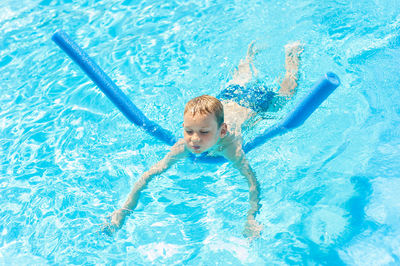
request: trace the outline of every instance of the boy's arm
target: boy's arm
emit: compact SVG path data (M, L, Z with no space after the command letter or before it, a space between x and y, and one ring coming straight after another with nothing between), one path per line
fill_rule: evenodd
M154 165L147 171L143 173L139 180L135 184L131 191L121 209L117 210L112 214L111 223L118 228L122 227L126 216L137 206L139 198L141 192L147 185L153 177L164 172L166 170L177 161L181 158L185 156L187 153L183 140L179 140L171 149L169 153L161 160Z
M250 208L247 214L247 221L245 231L246 235L255 237L259 234L261 230L261 226L255 221L255 217L259 210L261 206L260 201L260 186L255 174L246 158L241 145L239 142L235 142L224 150L224 157L231 161L234 167L239 170L242 175L246 177L249 187L249 198Z

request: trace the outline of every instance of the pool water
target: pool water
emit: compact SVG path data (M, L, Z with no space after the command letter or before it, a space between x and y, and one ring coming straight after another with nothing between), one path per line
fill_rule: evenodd
M400 7L395 0L303 1L207 1L131 1L5 0L0 3L0 188L0 264L110 264L147 265L151 264L220 265L330 264L335 265L400 265L400 129L400 100L398 60L400 53ZM154 179L142 194L137 208L120 231L112 237L99 233L100 226L111 212L121 206L134 183L142 173L166 154L168 147L130 123L68 57L49 38L58 29L62 29L87 51L148 117L179 136L184 103L191 98L203 94L216 95L230 78L234 69L245 55L249 43L254 40L260 51L255 60L260 79L275 87L284 73L284 44L298 39L306 45L301 60L298 94L285 108L246 132L244 139L250 139L285 115L318 78L329 70L341 77L342 84L300 128L273 139L247 154L261 186L261 209L256 219L264 226L261 237L251 242L242 236L248 204L248 187L243 177L228 164L194 164L189 160L179 162L167 172Z

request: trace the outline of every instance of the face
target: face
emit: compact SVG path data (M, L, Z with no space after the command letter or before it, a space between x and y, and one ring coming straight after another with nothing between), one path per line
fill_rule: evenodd
M225 122L219 128L214 114L208 114L204 115L200 114L193 115L187 112L184 116L184 121L183 125L184 129L184 139L187 147L191 152L199 154L206 151L212 147L218 142L219 138L226 136L226 130L227 128Z

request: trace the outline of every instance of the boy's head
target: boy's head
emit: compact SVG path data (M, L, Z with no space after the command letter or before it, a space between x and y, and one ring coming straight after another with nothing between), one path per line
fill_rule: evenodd
M193 153L202 153L215 145L218 141L220 137L224 137L227 132L227 127L224 121L224 112L222 103L219 100L212 96L206 95L202 95L191 100L186 104L184 112L184 121L183 125L184 129L184 138L187 146Z
M184 115L188 114L188 113L194 116L198 114L203 115L209 114L213 114L215 117L218 127L220 127L224 122L224 112L222 103L216 98L212 96L207 95L203 95L192 99L192 100L188 101L185 107L184 111Z

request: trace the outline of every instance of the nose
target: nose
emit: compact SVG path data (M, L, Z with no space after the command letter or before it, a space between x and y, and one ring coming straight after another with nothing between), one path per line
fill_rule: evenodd
M196 133L195 132L192 136L191 141L195 143L196 143L200 142L200 138L198 134Z

